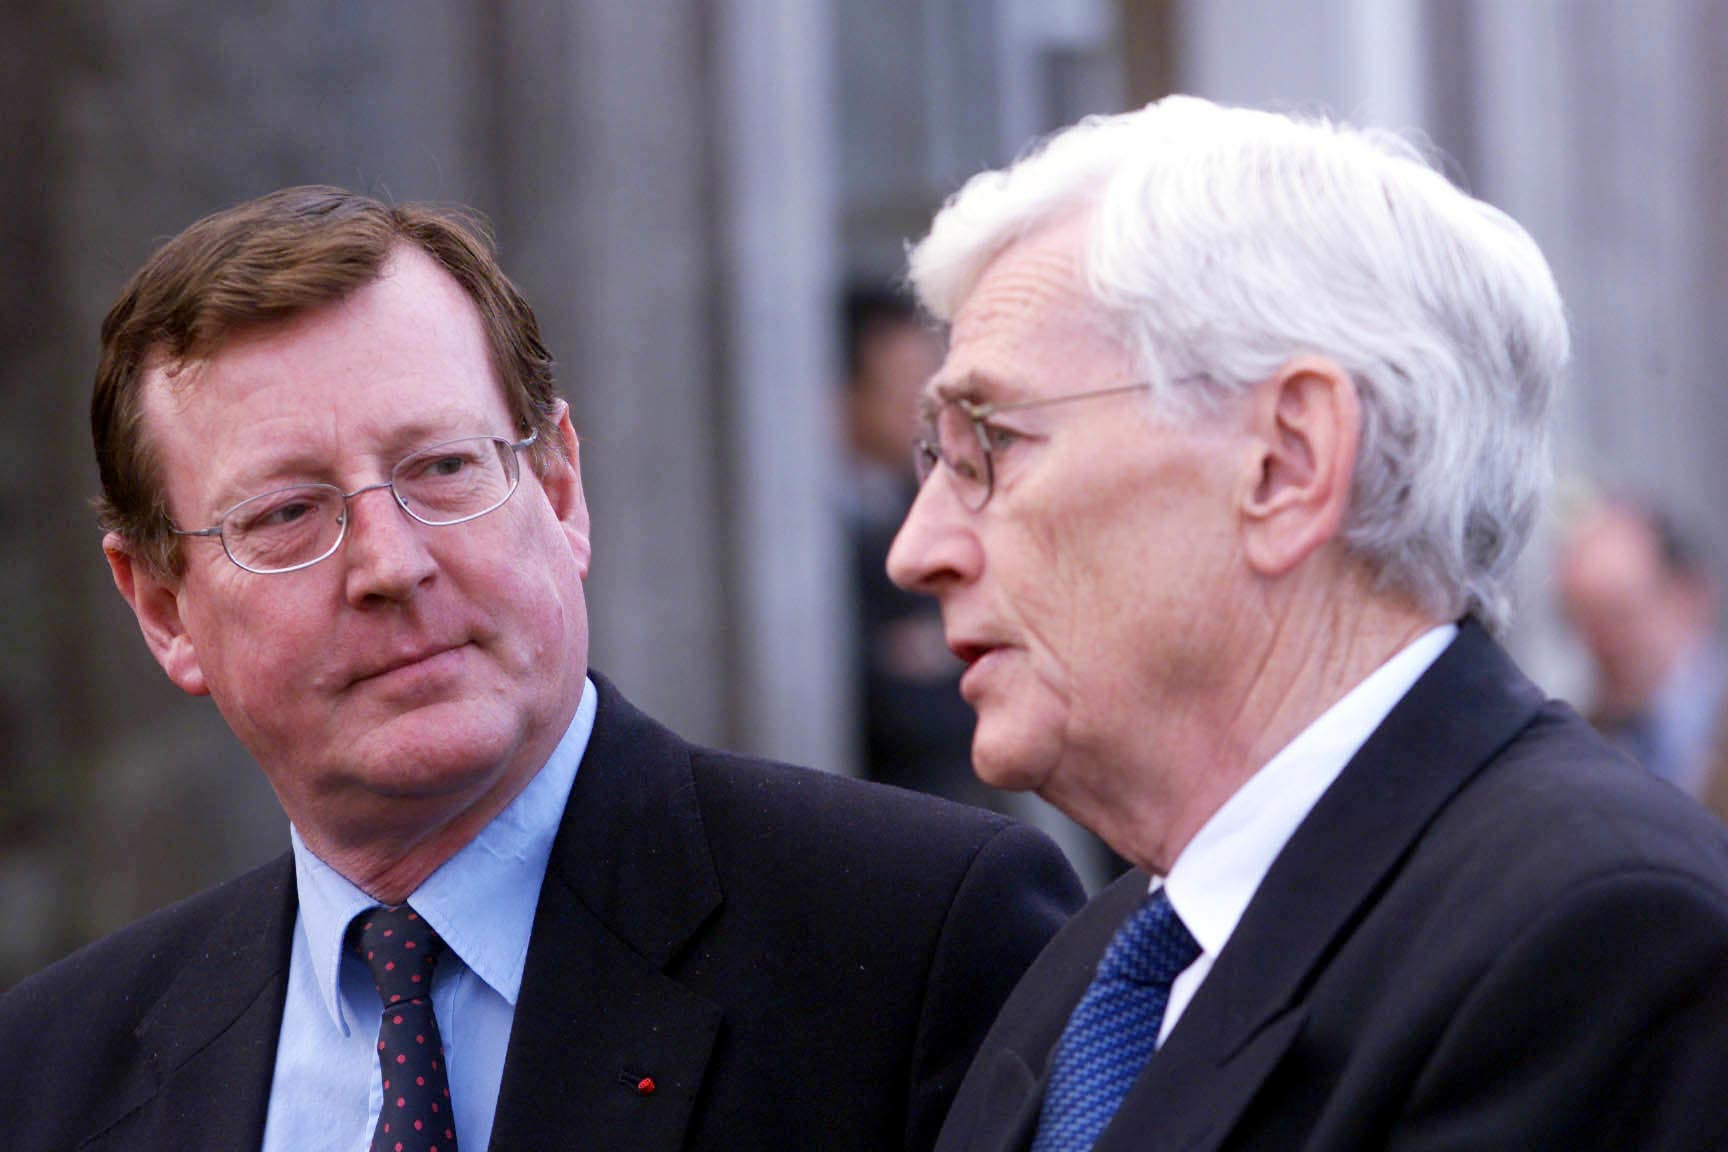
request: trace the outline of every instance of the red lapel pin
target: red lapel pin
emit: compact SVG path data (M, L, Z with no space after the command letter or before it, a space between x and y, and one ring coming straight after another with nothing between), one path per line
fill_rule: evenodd
M653 1095L657 1089L656 1081L650 1076L625 1069L618 1076L619 1083L628 1087L632 1087L637 1094L643 1096Z

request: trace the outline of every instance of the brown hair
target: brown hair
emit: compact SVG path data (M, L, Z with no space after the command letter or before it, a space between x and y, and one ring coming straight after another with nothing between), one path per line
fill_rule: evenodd
M307 186L284 189L203 218L163 245L130 280L103 322L101 355L91 405L91 424L102 490L98 506L101 526L124 537L136 561L160 574L178 573L181 555L170 528L157 460L142 428L142 383L148 367L161 366L171 373L215 353L226 339L240 332L281 322L339 299L378 278L396 245L411 244L426 252L460 284L480 312L496 372L513 418L522 432L539 431L533 459L542 468L563 449L554 424L557 400L552 359L542 343L534 313L497 263L489 229L481 217L464 209L425 204L392 205L334 187Z

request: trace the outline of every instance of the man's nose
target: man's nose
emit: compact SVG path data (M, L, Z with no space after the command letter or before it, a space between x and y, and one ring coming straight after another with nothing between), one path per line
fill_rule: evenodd
M907 590L936 595L950 585L975 580L982 568L982 548L972 522L975 515L967 512L939 468L920 488L886 558L888 574L895 584Z
M357 605L376 600L405 600L437 570L423 533L434 530L412 518L398 502L389 484L378 484L359 489L348 497L345 513L348 518L344 547L347 567L346 590L349 601Z

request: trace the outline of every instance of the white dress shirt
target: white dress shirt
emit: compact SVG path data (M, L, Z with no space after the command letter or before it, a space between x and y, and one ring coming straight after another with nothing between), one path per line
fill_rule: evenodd
M1371 674L1287 744L1255 774L1202 827L1173 864L1167 876L1153 879L1152 892L1163 884L1176 911L1202 949L1200 956L1174 980L1158 1040L1162 1044L1210 971L1279 853L1352 757L1457 635L1457 625L1445 624L1426 632Z
M506 1052L538 898L552 846L595 720L598 693L590 680L572 722L550 759L516 798L471 841L423 882L407 900L448 945L433 980L432 1000L444 1046L459 1148L484 1150L489 1145ZM293 934L286 999L263 1142L263 1152L365 1152L383 1102L375 1042L382 1005L366 964L342 947L352 917L377 903L307 849L297 830L291 829L299 907Z

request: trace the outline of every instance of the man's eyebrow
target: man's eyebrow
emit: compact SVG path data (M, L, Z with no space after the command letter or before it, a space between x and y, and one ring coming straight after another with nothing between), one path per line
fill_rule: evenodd
M919 411L922 416L933 417L938 408L957 399L978 400L983 382L975 372L955 379L942 380L934 379L919 396Z
M928 386L918 394L916 402L917 412L921 420L927 423L934 421L945 400L936 386Z
M209 494L217 511L226 510L241 501L277 489L304 483L327 482L328 476L324 463L316 453L305 449L297 449L276 454L267 454L240 462L239 466L212 472L213 480Z

